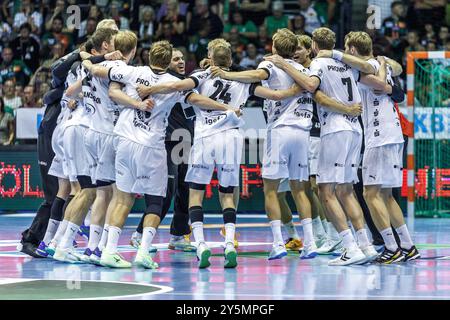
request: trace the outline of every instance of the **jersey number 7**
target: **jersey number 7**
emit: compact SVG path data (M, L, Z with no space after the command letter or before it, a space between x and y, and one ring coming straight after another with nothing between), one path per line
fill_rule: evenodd
M341 79L343 84L347 86L348 96L348 101L353 101L353 97L352 86L351 78L349 77L345 78L343 78Z

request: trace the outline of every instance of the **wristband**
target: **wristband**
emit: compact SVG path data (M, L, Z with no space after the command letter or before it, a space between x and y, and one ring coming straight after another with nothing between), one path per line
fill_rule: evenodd
M94 64L97 64L102 62L106 60L104 55L100 56L93 56L88 59L89 60Z
M332 50L332 58L339 61L342 61L343 57L343 53L337 50Z

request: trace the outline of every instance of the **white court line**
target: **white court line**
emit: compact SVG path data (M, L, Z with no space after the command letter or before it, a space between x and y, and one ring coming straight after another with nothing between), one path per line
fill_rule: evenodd
M13 214L0 214L0 218L26 218L35 217L36 213L17 213ZM267 218L267 215L261 214L237 214L238 218L259 219ZM221 218L224 216L221 214L204 214L205 218ZM135 218L140 218L142 217L142 213L133 213L128 215L128 217ZM173 217L173 214L167 214L166 217L171 218Z

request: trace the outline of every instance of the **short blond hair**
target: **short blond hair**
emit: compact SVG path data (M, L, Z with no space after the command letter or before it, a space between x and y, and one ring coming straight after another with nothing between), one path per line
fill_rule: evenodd
M296 36L293 32L286 28L282 28L275 33L272 38L274 47L276 51L281 57L286 58L291 58L295 53L297 49L298 45L298 41Z
M96 30L103 28L117 30L117 31L119 30L116 23L113 19L103 19L105 20L101 20L97 25Z
M231 64L232 58L232 54L231 49L227 46L215 46L213 49L212 55L212 59L214 63L215 66L224 67L228 68Z
M118 50L125 56L129 54L136 48L137 44L137 37L135 33L131 31L127 30L128 31L119 31L117 35L115 36L114 40L114 44L115 50Z
M298 41L298 46L302 45L305 49L311 49L312 45L312 41L311 37L310 37L306 35L298 35L296 36Z
M331 50L334 48L336 41L336 36L334 32L330 29L328 28L322 27L313 31L312 38L312 39L317 45L319 50Z
M213 49L218 46L225 46L231 48L231 44L229 42L222 38L216 38L218 39L214 39L209 42L207 48L208 51Z
M358 32L349 32L345 37L345 44L349 47L354 46L358 53L359 54L363 56L368 56L372 54L372 40L369 34L365 32L361 31L356 31Z
M160 41L153 43L150 49L149 54L149 58L150 64L164 69L167 69L170 64L172 57L172 52L173 48L172 46L168 41L164 40L165 41Z

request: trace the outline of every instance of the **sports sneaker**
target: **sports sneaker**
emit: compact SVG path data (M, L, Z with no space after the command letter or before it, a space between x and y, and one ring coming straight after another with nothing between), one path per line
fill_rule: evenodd
M92 253L89 258L89 262L96 265L101 265L100 261L101 259L102 252L100 251L98 247L92 252Z
M231 242L230 244L226 246L224 253L225 258L224 267L227 268L235 268L237 265L237 254L236 249L232 246Z
M133 232L132 236L130 240L130 245L135 248L138 249L141 243L141 241L142 235L137 232Z
M365 260L367 258L366 257L362 251L357 247L356 248L348 250L344 250L343 254L339 257L335 259L329 261L328 264L330 266L343 266L360 263L360 262Z
M314 241L312 241L311 244L303 246L303 249L299 251L300 255L300 259L311 259L315 258L318 254L316 245Z
M280 259L287 255L287 253L286 249L284 245L273 245L272 248L271 252L270 252L268 260L273 260Z
M405 262L415 260L419 258L420 258L420 254L416 247L414 246L412 246L409 250L401 248L402 252L404 256L404 260Z
M338 239L339 240L328 239L320 246L318 246L317 250L316 250L318 254L327 254L332 252L336 250L342 242L342 240Z
M330 240L328 238L325 234L325 236L315 238L315 243L317 248L321 247Z
M211 255L211 251L207 245L205 244L207 243L200 243L196 250L197 252L197 258L199 262L198 265L199 268L206 268L210 266L210 264L209 259Z
M81 236L87 239L88 240L89 240L90 228L89 226L86 226L83 224L79 227L78 234Z
M343 242L341 241L333 250L332 252L331 250L331 255L334 256L341 256L344 252L346 250L344 246L343 247Z
M404 261L405 257L402 251L399 247L395 252L385 248L382 254L379 255L375 260L376 263L385 264L390 264Z
M379 254L372 245L370 245L364 248L361 248L361 250L364 254L366 257L365 261L358 263L361 264L367 263L371 262L377 258Z
M185 236L178 237L180 236L172 236L168 245L168 249L175 250L187 252L195 252L196 250L195 246L191 245L191 243L188 236L187 240Z
M49 254L48 254L46 250L47 246L44 241L41 241L38 247L35 252L38 255L44 258L48 257Z
M285 249L289 251L298 251L302 249L303 247L303 243L301 239L299 239L289 238L285 243Z
M45 249L49 257L53 257L56 250L57 245L56 241L53 241L53 239Z
M235 231L234 242L234 247L237 248L238 248L239 245L238 240L237 238L239 234L236 232ZM223 226L220 231L220 235L225 238L226 237L225 234L226 234L225 227Z
M135 264L139 266L143 267L147 269L156 269L159 267L157 263L153 261L151 256L150 253L143 253L142 250L139 250L135 258L134 263Z
M67 248L65 249L57 247L53 256L53 259L63 262L72 263L82 263L81 257L77 254L73 248Z
M78 245L77 241L73 240L72 246L74 247L72 248L78 248Z
M28 242L22 242L24 243L20 243L17 247L18 251L19 251L28 255L35 258L44 258L36 253L37 248L38 248L34 243Z
M86 263L90 263L90 256L91 256L93 252L88 248L86 248L83 254L82 256L81 254L80 260Z
M124 259L119 253L112 253L108 252L105 248L102 253L100 261L100 265L112 268L131 268L132 264Z

